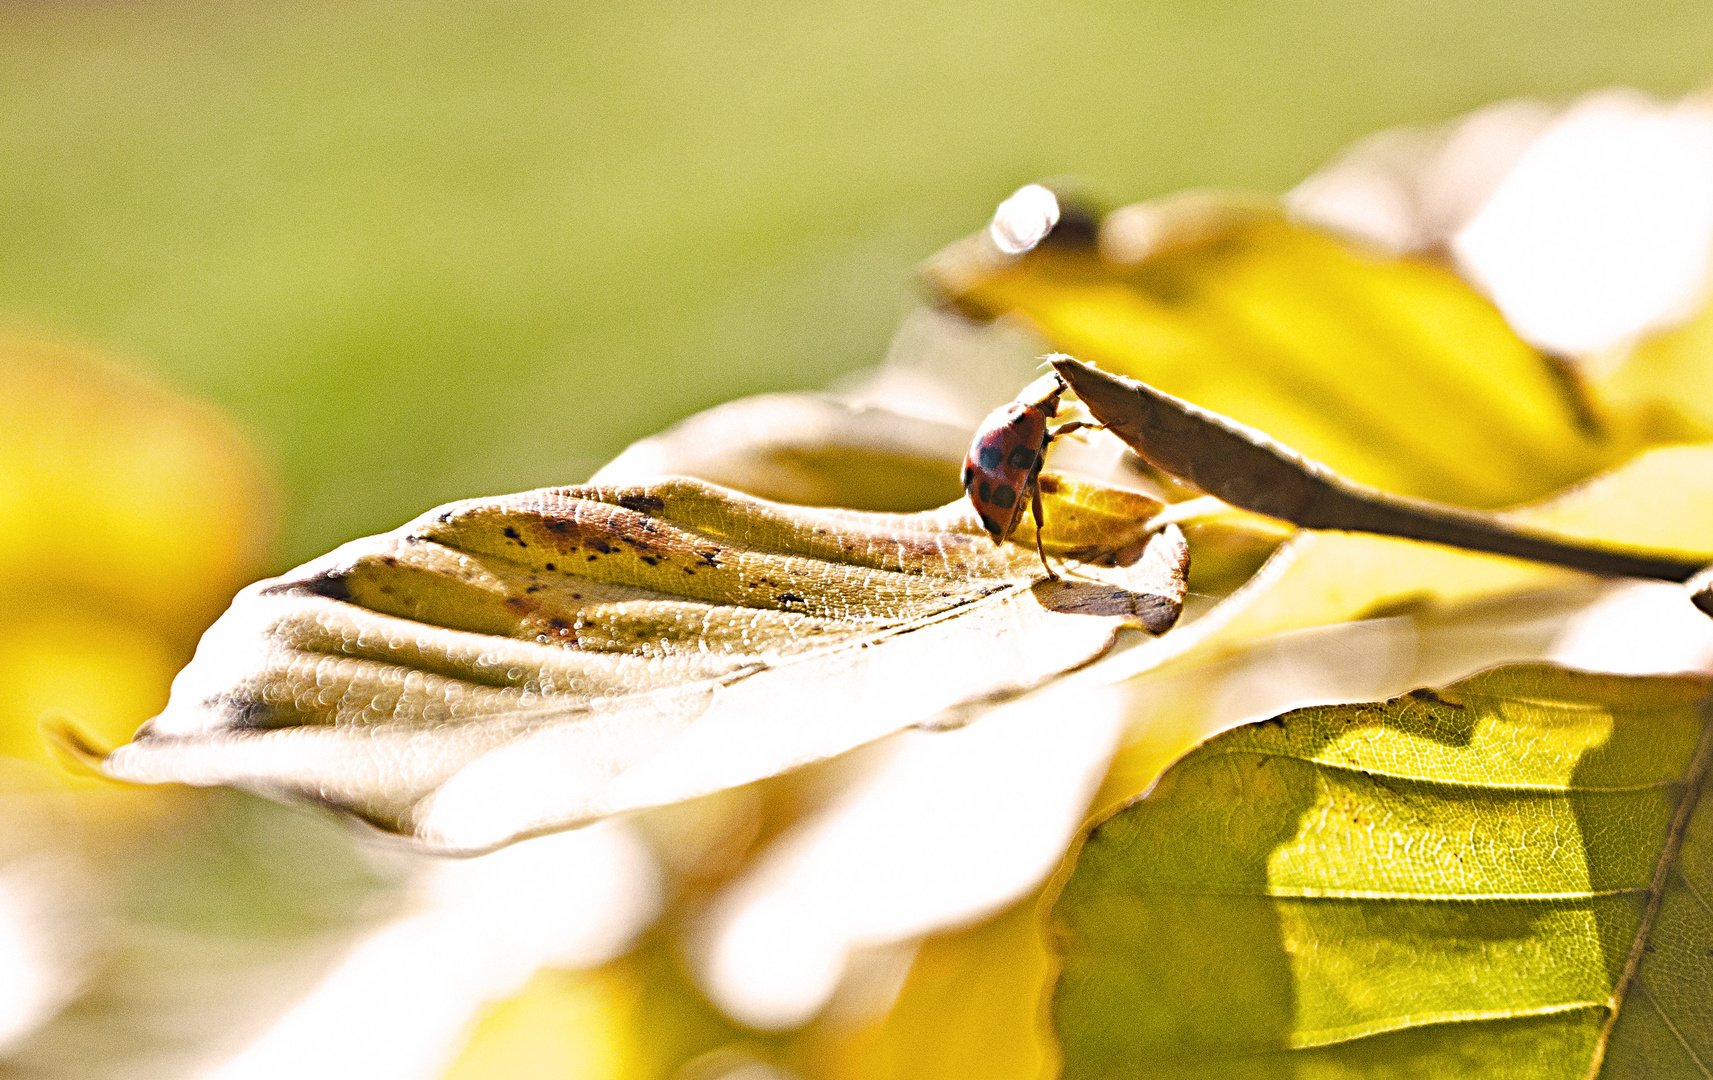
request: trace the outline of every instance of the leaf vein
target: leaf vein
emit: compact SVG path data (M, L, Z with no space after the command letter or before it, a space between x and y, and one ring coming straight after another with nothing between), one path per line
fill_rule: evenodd
M1687 1055L1700 1071L1703 1076L1713 1080L1713 1073L1695 1052L1660 1004L1639 978L1634 983L1635 987L1649 1003L1662 1022L1672 1034Z
M1701 702L1702 732L1684 779L1685 791L1674 814L1666 842L1662 848L1648 892L1648 902L1638 926L1625 967L1613 991L1609 1013L1597 1039L1586 1077L1590 1080L1598 1077L1628 989L1637 978L1646 945L1662 903L1669 874L1676 861L1713 761L1713 696Z
M1486 783L1464 780L1448 780L1427 775L1363 767L1327 759L1245 747L1204 751L1210 755L1265 757L1299 761L1327 770L1367 777L1408 781L1448 788L1465 788L1475 791L1512 791L1557 794L1586 793L1618 793L1653 790L1680 786L1686 782L1681 778L1668 778L1632 785L1582 785L1526 783Z

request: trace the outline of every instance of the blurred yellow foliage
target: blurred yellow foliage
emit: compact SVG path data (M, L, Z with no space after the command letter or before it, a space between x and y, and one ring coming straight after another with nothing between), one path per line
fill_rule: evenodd
M638 990L629 968L621 963L590 971L570 972L547 969L539 970L520 994L493 1008L483 1018L444 1080L621 1080L638 1075L634 1049L637 1035Z
M850 1080L1036 1080L1048 1059L1048 1039L1040 1001L1049 965L1036 893L996 917L972 927L929 938L922 944L894 1007L884 1020L818 1047L822 1059L813 1075Z
M104 740L119 741L164 704L172 675L186 661L198 635L238 589L259 572L274 530L274 498L263 469L241 437L213 410L178 396L90 349L12 333L0 338L0 754L42 762L46 753L37 726L49 714L70 718Z

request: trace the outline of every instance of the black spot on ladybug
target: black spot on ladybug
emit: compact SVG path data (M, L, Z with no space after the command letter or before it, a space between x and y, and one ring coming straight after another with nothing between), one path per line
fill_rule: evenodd
M991 496L991 503L1003 509L1008 509L1015 505L1016 499L1016 493L1012 487L1001 483L993 489Z
M1036 455L1033 450L1026 446L1018 446L1013 448L1007 458L1007 464L1010 468L1021 470L1034 468Z
M978 491L978 496L981 501L986 502L992 501L992 491L991 486L988 482L984 481L980 485Z
M974 482L974 473L972 468L966 464L963 469L962 474L962 485L965 490L969 490Z
M981 448L979 455L979 464L984 469L991 470L999 468L1002 458L1002 450L1000 446L990 445Z
M619 498L618 502L620 506L641 513L658 513L665 508L665 501L658 497L646 495L627 495Z
M1001 531L999 525L989 516L985 514L981 514L980 519L985 530L992 534L997 534Z
M556 571L556 566L553 562L545 563L545 569L549 571Z

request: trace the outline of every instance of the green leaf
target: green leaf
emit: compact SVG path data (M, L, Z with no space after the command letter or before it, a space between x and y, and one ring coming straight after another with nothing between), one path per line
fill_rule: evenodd
M1707 678L1602 676L1531 665L1494 669L1438 691L1421 690L1378 704L1309 708L1216 736L1171 767L1150 792L1091 829L1050 912L1060 967L1051 1002L1067 1077L1706 1076L1713 1046L1713 802L1702 799L1713 749L1713 684Z
M1033 549L989 541L966 503L915 515L803 509L753 498L699 481L678 477L644 485L557 488L443 506L388 534L356 541L281 578L250 586L206 636L163 713L98 764L110 776L133 781L223 784L328 805L439 850L477 850L632 809L673 802L792 769L914 724L955 722L1101 656L1125 627L1164 632L1184 599L1185 541L1175 526L1157 532L1126 569L1086 567L1049 582ZM1067 513L1068 543L1084 543L1087 518ZM1087 485L1067 485L1066 494L1090 501Z
M1516 337L1493 306L1445 268L1417 259L1383 257L1289 222L1256 200L1191 193L1117 210L1102 220L1095 244L1056 237L1021 256L1004 256L984 233L951 246L929 263L927 279L942 301L978 318L1020 317L1063 351L1251 425L1363 484L1411 496L1488 508L1538 497L1629 456L1635 445L1595 430L1563 372Z

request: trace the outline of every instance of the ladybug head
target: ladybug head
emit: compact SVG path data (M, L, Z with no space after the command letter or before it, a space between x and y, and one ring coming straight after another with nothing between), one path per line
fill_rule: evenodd
M1050 419L1056 416L1062 394L1069 388L1057 372L1049 372L1029 384L1017 396L1015 401L1025 407L1039 409Z

